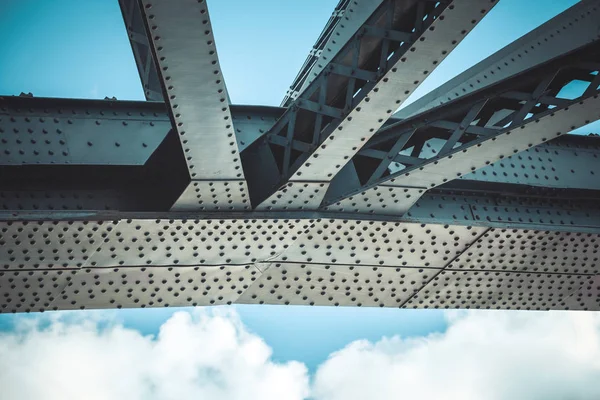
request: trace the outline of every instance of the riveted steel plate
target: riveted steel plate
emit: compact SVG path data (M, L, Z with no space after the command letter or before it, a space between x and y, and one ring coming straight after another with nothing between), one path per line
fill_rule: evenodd
M122 220L100 244L97 250L84 266L99 267L159 265L214 265L235 264L244 265L270 259L283 251L308 228L310 220L249 220L224 220L209 219L205 220Z
M513 183L547 187L568 188L600 189L600 152L586 149L571 149L555 146L546 145L535 147L499 161L466 175L461 179L474 180L483 180L491 182Z
M574 210L567 206L559 207L544 207L525 204L516 207L504 205L479 206L473 205L471 208L476 220L483 221L513 223L527 223L552 226L562 225L567 226L577 226L600 227L600 213L596 210L592 209L584 210Z
M265 134L273 125L276 121L283 113L285 109L274 107L262 107L231 105L231 111L238 147L241 152L257 139Z
M80 269L52 305L54 309L85 309L108 308L198 306L228 304L234 302L256 279L260 272L253 266L218 266L210 267L202 266L178 267L167 266L163 267L90 268Z
M472 204L477 204L490 201L489 199L473 197L469 197L454 195L442 195L427 193L414 204L405 215L406 219L411 220L428 221L433 223L441 221L447 222L468 221L473 221L473 216L471 210Z
M597 274L600 270L600 235L587 233L509 229L494 229L488 231L450 264L448 269L478 270L521 271L551 273L588 274Z
M220 181L191 181L179 198L170 210L175 211L216 211L239 210L250 210L250 204L247 194L246 182L242 180L236 180Z
M7 210L114 210L123 209L128 202L119 195L118 191L114 190L40 190L36 191L12 190L0 190L0 209Z
M600 118L600 97L596 95L546 115L536 120L528 122L514 129L490 138L479 139L447 156L437 159L433 159L414 170L402 174L390 179L386 184L406 185L420 187L434 187L455 179L476 169L484 167L501 159L508 156L567 133L590 122Z
M403 215L410 209L425 191L423 188L411 188L381 185L377 187L369 189L357 195L352 196L323 208L327 210L331 211L350 212L395 215Z
M441 268L478 238L487 229L482 227L471 227L443 225L372 221L332 219L318 219L307 233L301 236L284 252L272 260L303 263L338 264L351 265L432 267Z
M589 276L583 275L528 273L489 271L458 271L444 270L412 298L406 303L405 308L467 308L537 310L566 309L566 302L569 296L575 292L585 283Z
M153 0L141 0L142 8L147 27L147 33L155 52L156 62L159 69L173 120L181 141L189 171L192 179L205 180L242 180L244 177L233 127L227 91L219 63L215 41L206 1L188 0L179 0L175 6L172 2Z
M289 263L271 263L256 282L236 302L248 304L287 304L337 306L364 306L399 307L439 272L435 269L388 267L364 267L336 265L295 264Z
M404 118L427 110L487 86L591 42L598 37L599 27L600 8L595 1L581 1L547 22L518 39L492 55L409 105L404 109L398 112L398 116Z
M571 295L566 301L566 308L573 310L579 310L600 311L600 276L589 276L579 290Z
M72 270L20 271L0 271L0 313L17 312L30 312L43 311L49 309L51 304L54 300L61 292L76 271Z
M306 209L310 210L319 208L322 201L329 186L329 182L303 182L296 181L288 183L273 194L266 200L261 203L256 209L259 210L301 210Z
M108 164L117 165L143 165L169 132L171 125L166 115L153 113L152 117L127 115L122 112L111 112L107 103L107 110L63 110L59 114L56 110L4 111L11 114L0 114L0 165L43 164L67 164L90 165Z
M0 270L20 270L58 268L75 268L84 265L101 243L102 237L107 235L115 226L112 221L57 221L53 222L48 221L44 222L0 222Z

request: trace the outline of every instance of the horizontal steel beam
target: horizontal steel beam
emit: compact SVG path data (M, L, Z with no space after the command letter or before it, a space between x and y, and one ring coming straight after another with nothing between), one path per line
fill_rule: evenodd
M599 138L568 135L506 158L460 178L473 181L506 183L530 186L546 186L561 189L574 189L595 188L593 176L600 174L599 151ZM129 136L125 136L119 131L119 149L127 149L125 139L129 137L133 140L148 144L153 134L143 127L149 124L161 129L168 129L169 125L165 107L163 103L12 97L6 97L6 104L4 121L29 119L29 126L36 126L36 120L30 117L37 112L45 115L44 123L58 118L68 130L76 125L67 123L65 115L88 118L92 123L80 125L94 130L99 127L105 127L112 121L120 121L122 128ZM103 189L68 187L59 190L60 183L53 178L51 170L46 169L44 175L39 169L33 173L59 186L26 188L30 179L21 173L15 175L11 185L6 184L7 177L16 173L5 169L3 189L4 202L0 208L20 210L27 209L60 209L135 210L135 202L123 208L116 205L109 188ZM330 205L329 210L387 214L401 214L407 211L423 190L383 186L385 190L370 196L365 192L354 196L336 207ZM243 149L264 135L286 109L274 107L232 105L231 111L238 147ZM212 196L228 195L210 186L192 195L207 204L202 212L219 209ZM109 148L114 145L109 132L95 137L96 146ZM441 140L430 140L423 150L433 156L439 151ZM307 188L302 193L306 202L313 201L313 193ZM1 149L18 153L15 140ZM170 164L182 157L175 152L166 158ZM137 116L144 119L145 124L128 123ZM102 154L95 153L89 158L81 157L88 163ZM81 170L73 173L89 177L90 172ZM125 165L133 164L134 159L124 158ZM36 129L30 136L36 133L44 136L43 129ZM73 134L86 136L86 131L73 131ZM156 151L156 146L145 148L152 153ZM71 165L72 171L80 170L77 165ZM88 198L95 199L84 202Z
M143 165L16 165L0 166L0 208L12 212L19 210L53 210L59 215L65 211L78 210L163 211L168 210L189 181L181 152L181 148L175 133L171 131Z
M165 103L159 102L46 98L36 97L0 96L0 165L50 164L54 165L67 164L79 165L94 164L143 165L160 143L157 138L163 140L171 127ZM245 105L230 105L237 144L242 150L265 134L286 109L277 107ZM77 150L79 142L85 142L89 149L81 153L73 154L73 150ZM117 154L108 154L98 149L109 148ZM136 141L144 151L135 153ZM46 151L37 150L36 155L34 144ZM69 146L68 139L74 140L74 146ZM60 139L54 141L50 138L53 134ZM28 146L32 146L29 152L23 149ZM62 151L71 152L65 156Z
M474 220L472 224L441 224L402 220L390 221L356 217L349 218L323 214L314 218L301 211L268 218L253 218L250 213L236 217L218 214L217 218L183 219L176 213L124 219L125 215L108 220L82 219L73 216L64 221L0 221L0 312L14 312L68 309L210 305L239 303L403 307L536 309L571 309L583 307L572 297L586 289L597 273L600 229L589 233L575 232L568 226L557 229L530 223L520 227L490 228Z
M0 165L59 165L63 164L78 165L144 165L153 152L164 139L171 128L170 121L165 113L164 104L126 101L57 99L7 96L0 98Z

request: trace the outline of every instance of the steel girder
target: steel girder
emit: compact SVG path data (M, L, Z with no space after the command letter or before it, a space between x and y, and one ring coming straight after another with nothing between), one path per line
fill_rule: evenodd
M215 198L217 204L209 203L216 209L250 209L250 204L233 128L228 94L219 64L218 57L206 2L194 0L179 0L173 2L146 0L137 0L138 9L142 14L147 37L149 38L173 125L179 135L191 181L187 188L173 206L173 210L204 210L208 204L197 200L197 191L216 191L222 195Z
M600 6L597 0L582 0L571 7L527 34L425 95L396 113L397 117L404 119L445 103L497 82L596 40L600 34Z
M578 128L600 118L598 93L600 89L600 42L596 42L559 57L516 76L412 118L390 125L376 134L356 155L333 181L325 201L333 209L343 209L351 199L343 199L363 192L371 196L390 187L397 191L406 189L415 194L463 176L495 162Z
M187 217L179 213L155 214L75 213L51 216L33 212L4 214L0 223L0 310L7 312L95 308L230 304L235 303L457 308L550 309L597 309L596 278L600 244L598 208L584 205L585 225L518 221L509 224L479 219L440 223L448 214L440 208L437 223L430 223L418 216L383 220L366 216L325 213L291 212L208 214ZM452 194L458 204L481 207L481 200ZM548 200L537 207L549 209ZM561 211L575 213L574 208Z
M15 182L11 204L3 203L3 209L44 209L41 205L34 202L14 202L19 196L19 189L27 185L28 176L46 173L47 180L48 165L76 174L84 164L107 174L111 168L128 166L146 168L151 155L161 146L170 128L165 105L161 103L36 98L4 97L0 112L4 113L0 121L0 140L4 149L0 156L6 172L2 180L6 185L9 175ZM582 189L599 190L593 177L600 174L600 138L568 135L532 148L494 163L460 178L479 183L491 182L561 190ZM238 148L243 149L265 134L286 109L274 107L232 105L231 110ZM423 190L416 189L417 194L414 198L410 189L400 189L400 196L389 187L372 197L364 195L354 197L345 211L384 214L403 214ZM212 190L196 192L197 201L206 205L205 211L215 209L219 192ZM178 158L183 158L177 146L171 146L171 151L163 156L174 167ZM95 209L93 205L75 204L71 206L60 202L48 209ZM431 139L423 149L434 156L444 141ZM74 136L77 143L85 142L85 146L75 146L68 140ZM53 178L46 186L59 185L58 178ZM104 206L99 209L125 210L114 206ZM34 172L17 174L27 166ZM303 195L308 202L312 194L307 190ZM126 210L134 210L142 205L132 205ZM68 156L60 152L61 145ZM21 192L20 198L28 198Z
M30 102L28 107L8 107L1 118L0 145L5 162L0 168L0 312L247 303L401 307L405 308L600 309L600 282L597 269L600 246L600 196L594 175L600 173L598 137L560 137L517 154L499 138L477 145L485 130L473 124L461 129L462 120L498 101L506 111L486 118L502 129L514 123L528 139L570 129L586 116L590 88L598 88L593 52L585 53L570 73L561 57L559 72L544 85L551 90L540 98L540 78L525 74L481 92L490 96L482 107L469 96L442 108L436 126L417 154L402 154L405 167L420 158L428 169L433 157L464 162L464 157L446 154L451 147L495 144L499 147L472 159L483 167L446 180L446 170L430 183L412 187L377 185L374 191L361 191L362 205L355 195L349 207L332 204L327 209L295 211L300 203L316 209L323 193L311 193L313 181L304 182L277 207L291 210L242 211L239 192L225 185L242 179L210 176L191 177L208 186L190 184L190 166L209 135L225 133L240 152L266 140L291 109L229 106L224 85L216 97L206 76L218 63L217 57L187 59L180 48L215 49L204 2L179 1L183 7L174 10L171 2L136 2L158 66L168 104L162 104L9 98L10 102ZM358 82L374 69L368 65L349 77L336 73L342 100L349 81L372 90L358 109L343 110L357 120L356 113L383 113L365 149L379 138L397 134L407 121L388 120L390 103L384 97L383 73L372 82ZM460 9L469 1L441 2L447 9L436 19L426 37L416 29L421 39L403 62L403 75L422 72L423 62L438 49L434 34L451 41L469 12ZM138 141L157 136L156 144L128 159L111 150L117 133L120 140L132 139L132 152ZM231 128L195 119L214 106L217 96ZM588 88L574 101L562 99L557 91L575 80ZM323 168L347 155L339 137L335 138L339 151L319 152ZM108 150L85 157L85 146L69 146L83 137ZM316 110L307 102L302 110L336 122L333 108ZM148 60L134 45L139 69L146 71ZM190 146L180 134L186 123L193 127ZM538 126L537 134L527 132L529 112ZM347 168L342 170L347 187L357 184ZM410 169L395 164L388 172L404 174ZM192 204L187 211L169 211L173 205ZM141 113L153 107L162 111L140 119ZM128 31L140 32L139 25L128 20ZM179 105L197 112L175 114ZM64 131L66 137L39 142ZM147 129L147 124L160 121L160 129ZM196 67L196 82L185 70ZM552 127L540 128L548 118L551 112ZM378 160L380 155L372 151L365 156ZM67 145L66 155L54 156ZM489 133L500 136L506 134L499 129ZM344 45L331 53L343 54ZM127 19L127 3L121 3ZM475 24L482 14L465 25ZM173 128L165 122L169 114ZM479 14L483 7L469 10Z
M120 7L138 70L146 99L150 101L163 101L163 93L158 72L156 66L144 24L142 13L137 0L119 0Z
M171 127L164 105L160 103L125 101L56 99L8 96L0 98L0 141L2 150L0 154L0 165L144 165L152 153L165 138Z
M344 164L385 122L396 108L463 37L496 3L488 0L442 1L408 1L386 0L380 5L321 72L286 111L269 132L242 152L242 160L248 180L252 206L261 209L277 209L295 198L300 190L308 186L315 192L312 203L296 203L298 209L314 209L318 207L332 178Z
M189 181L187 170L179 141L171 132L171 126L164 103L124 101L60 99L11 96L0 98L0 210L137 210L158 211L167 210L177 201ZM238 144L242 149L266 132L283 111L278 107L232 106L231 111ZM208 189L193 194L199 210L218 210L219 198L224 195L210 185ZM154 192L157 184L164 185L158 196Z
M336 56L339 51L350 38L383 1L383 0L340 0L328 22L310 52L304 64L287 92L281 106L287 107L291 105L312 81L323 69L327 65L329 60Z

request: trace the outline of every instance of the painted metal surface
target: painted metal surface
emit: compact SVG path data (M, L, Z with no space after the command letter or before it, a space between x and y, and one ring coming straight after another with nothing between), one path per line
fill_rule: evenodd
M482 61L400 110L394 115L403 119L428 110L463 96L507 78L598 39L600 32L600 7L596 0L581 0L571 7Z
M325 200L327 204L341 203L341 199L361 192L382 190L378 185L417 189L433 188L508 157L560 136L600 118L599 106L600 80L600 42L596 41L575 51L552 60L512 78L407 120L390 125L378 132L343 169L347 170L333 180ZM538 175L537 184L541 183Z
M249 183L250 199L254 207L274 209L286 207L307 208L310 204L301 199L296 204L287 197L282 203L279 191L291 189L285 185L291 182L328 184L343 166L389 118L392 113L439 63L486 14L496 3L488 0L468 0L451 2L386 0L373 12L293 103L265 136L256 141L242 152L242 160ZM319 194L322 200L325 191L321 190Z
M295 85L306 86L288 108L230 105L221 74L205 1L120 1L148 100L162 92L167 102L131 102L3 97L0 118L0 312L27 312L44 310L256 304L445 308L600 310L600 200L600 138L563 135L576 127L598 118L600 81L594 44L563 56L573 31L585 33L580 39L589 39L599 1L586 1L546 24L537 33L558 30L555 60L440 107L407 123L391 117L393 106L413 90L433 66L486 14L493 1L403 2L399 10L377 8L394 2L342 2L315 48L324 51L305 65ZM309 148L312 142L293 130L274 136L275 129L294 113L304 119L309 114L335 127ZM268 172L275 162L278 185L269 186L269 176L254 175L247 184L266 184L262 201L251 201L243 171ZM265 144L283 149L279 161L263 157L240 158L239 151L250 152ZM403 58L387 63L393 43L408 37L414 39ZM326 71L331 75L325 91L303 97ZM557 26L585 6L591 10L576 25ZM506 70L518 72L539 61L545 43L536 55ZM369 94L358 98L347 88L357 84ZM354 171L343 166L355 153L372 164L351 160ZM533 40L531 34L510 48L515 51ZM310 154L312 158L291 160L293 152ZM497 65L495 55L481 65ZM367 23L375 9L375 24ZM353 42L363 50L352 53ZM416 24L414 33L403 24Z

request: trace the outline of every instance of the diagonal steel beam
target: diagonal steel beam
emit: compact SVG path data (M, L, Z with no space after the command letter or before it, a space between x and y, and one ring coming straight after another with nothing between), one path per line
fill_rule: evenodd
M582 0L571 7L495 53L394 114L401 119L407 118L453 100L500 81L553 58L584 45L598 38L600 34L600 0Z
M289 107L299 95L325 67L329 60L333 58L350 38L381 3L384 0L340 0L325 27L314 45L301 69L287 92L281 106Z
M325 203L330 206L340 207L347 202L345 198L361 193L376 192L388 186L414 191L413 202L427 189L440 185L573 130L600 118L598 95L600 91L596 83L596 77L600 69L600 40L490 87L410 119L393 124L382 130L344 168L344 172L333 181ZM396 162L395 155L408 153L419 158L403 165ZM492 134L468 130L468 126L477 126L494 130ZM421 150L431 146L432 141L436 142L437 149L434 153ZM552 97L562 101L542 101L543 97ZM374 149L380 151L375 158L367 149ZM383 161L386 169L382 168L381 152L387 153ZM515 92L526 93L518 99L514 97ZM457 136L456 123L461 127ZM404 144L399 152L399 142ZM420 149L415 155L413 149Z
M206 201L198 198L198 192L209 192L215 194L209 204L211 209L249 209L248 196L234 131L227 91L219 62L213 33L206 1L190 0L167 1L163 0L139 0L147 33L151 43L154 57L158 66L162 84L174 127L179 135L192 182L173 206L173 210L206 210Z
M494 5L495 1L481 0L453 1L385 0L373 13L320 74L293 103L267 134L242 152L242 159L249 186L253 206L259 209L298 208L317 208L332 178L358 150L385 122L396 108L420 83ZM297 142L307 145L311 151L298 150ZM338 109L342 118L336 118L332 109ZM372 80L365 71L376 74ZM309 200L303 197L306 192L310 193Z
M150 101L163 101L163 95L158 72L153 58L149 40L146 34L142 13L138 0L119 0L121 11L132 49L134 57L138 70L146 99Z

